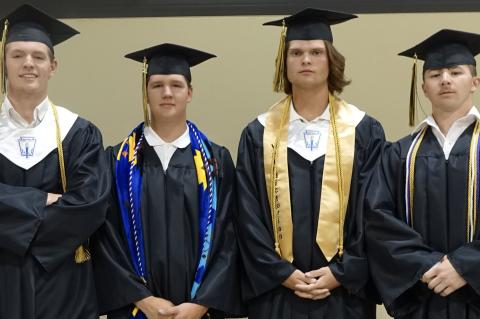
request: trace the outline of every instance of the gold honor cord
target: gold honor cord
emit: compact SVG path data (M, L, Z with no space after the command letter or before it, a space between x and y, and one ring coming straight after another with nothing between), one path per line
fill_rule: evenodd
M413 227L413 208L414 188L415 166L417 152L422 142L424 137L427 130L427 127L425 127L420 134L421 134L419 138L412 151L412 156L411 158L409 172L410 170L409 177L410 200L409 204L410 212L410 221L412 229Z
M65 165L64 155L62 141L61 136L61 132L59 123L59 119L56 106L50 102L53 112L55 121L56 131L56 137L57 145L59 160L59 164L61 179L62 188L64 193L67 191L67 183ZM90 253L82 244L75 250L75 263L83 263L91 259Z
M6 93L6 77L5 54L6 40L8 29L9 22L7 18L4 23L4 26L2 34L2 40L0 50L0 85L1 93L4 94Z
M477 178L478 170L478 153L477 155L480 132L480 125L478 119L475 124L474 130L470 146L469 162L468 183L467 213L467 242L472 241L475 231L476 223L477 201L477 192L478 182Z
M339 214L338 241L338 250L340 258L343 254L343 245L344 237L343 239L344 219L344 204L343 179L342 164L341 153L338 134L337 132L336 117L335 113L336 111L336 106L334 103L334 97L331 95L329 95L330 113L330 120L332 124L332 128L333 132L335 147L336 163L336 167L338 183L339 210Z

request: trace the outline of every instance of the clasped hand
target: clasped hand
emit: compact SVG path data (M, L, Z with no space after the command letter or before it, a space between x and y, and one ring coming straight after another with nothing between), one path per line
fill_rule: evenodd
M282 284L286 287L294 291L297 296L308 299L317 300L327 298L333 289L340 286L340 284L333 275L329 267L324 267L304 273L299 270L295 270Z

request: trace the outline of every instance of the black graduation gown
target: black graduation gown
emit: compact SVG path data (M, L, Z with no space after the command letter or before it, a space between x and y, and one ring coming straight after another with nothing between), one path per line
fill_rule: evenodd
M408 136L385 147L380 164L369 188L367 201L368 209L366 220L367 251L373 278L389 313L397 318L453 318L458 319L471 318L480 318L480 245L478 228L473 242L466 243L467 180L469 148L474 125L464 131L455 144L447 161L439 144L429 127L417 154L415 175L413 229L406 224L405 209L405 163L408 150L413 140L413 136ZM442 259L443 255L447 255L453 266L468 284L445 298L435 294L424 284L419 281L425 272Z
M274 240L264 174L263 151L263 136L264 128L258 120L254 120L244 129L239 146L237 166L237 176L239 211L237 223L240 249L246 273L242 287L247 302L250 319L263 318L287 319L296 318L314 319L329 318L375 318L375 303L367 298L368 267L364 251L363 214L364 184L375 165L377 156L384 140L384 134L381 125L367 114L356 127L355 154L350 196L345 222L345 249L343 258L335 256L329 264L316 243L316 236L320 202L324 155L311 163L292 150L288 149L289 178L293 225L293 264L280 258L274 249ZM333 274L342 286L333 290L328 298L316 302L298 297L289 289L281 285L296 268L305 272L330 265Z
M142 185L141 207L147 270L147 287L135 273L129 257L129 253L117 200L115 180L112 184L112 195L105 225L100 230L95 237L94 264L100 313L107 313L109 318L128 318L134 302L151 295L167 299L176 305L185 302L194 302L208 307L211 318L225 318L224 312L241 315L240 300L240 284L238 278L237 244L232 221L236 208L234 188L234 167L229 151L223 147L213 144L213 153L218 162L218 194L216 222L213 238L213 247L207 263L207 270L195 298L191 300L190 293L197 265L199 253L198 216L198 182L190 145L175 151L165 172L154 148L145 143L141 151ZM115 157L120 149L118 145L107 151L111 164L111 170L115 176Z
M80 264L75 263L74 256L76 248L87 239L104 221L109 187L109 179L105 165L104 151L100 132L95 126L83 119L78 118L63 141L68 191L54 204L46 207L47 192L62 193L57 148L40 162L28 170L18 167L0 154L0 318L18 319L51 318L88 319L98 318L98 314L91 261Z

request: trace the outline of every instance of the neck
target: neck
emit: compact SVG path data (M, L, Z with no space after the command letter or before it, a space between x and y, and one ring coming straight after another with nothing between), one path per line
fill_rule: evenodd
M308 121L313 120L323 114L329 102L329 96L328 87L326 86L320 90L309 90L299 89L294 87L292 91L293 101L296 112L301 116Z
M33 122L34 118L34 111L37 106L48 96L46 95L40 96L36 95L20 94L12 94L8 92L7 96L12 105L15 110L25 121L29 123Z
M169 143L175 140L181 136L185 132L186 128L186 119L176 121L168 120L165 121L152 119L151 127L159 137L161 137L165 142Z
M454 122L468 114L472 106L471 98L465 105L460 108L453 110L446 110L438 108L432 107L432 115L440 129L445 136Z

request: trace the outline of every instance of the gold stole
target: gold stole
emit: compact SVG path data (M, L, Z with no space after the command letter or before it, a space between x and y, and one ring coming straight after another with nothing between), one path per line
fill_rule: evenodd
M328 144L323 173L319 218L317 227L316 242L329 262L335 256L338 250L340 257L343 252L343 229L345 215L348 204L354 157L356 117L359 110L336 98L329 94L330 118ZM271 213L275 244L275 249L282 258L291 262L293 261L293 231L289 184L288 163L287 154L291 96L288 96L270 108L267 115L263 139L264 153L264 165L266 184Z

